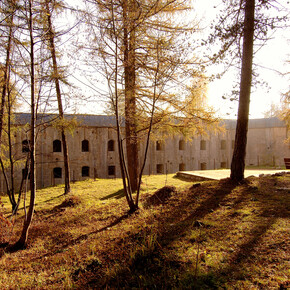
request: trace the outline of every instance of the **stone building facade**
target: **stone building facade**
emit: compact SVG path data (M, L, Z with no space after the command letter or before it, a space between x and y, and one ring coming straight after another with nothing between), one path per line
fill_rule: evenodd
M190 140L185 140L182 135L156 139L151 141L146 164L144 174L157 174L174 173L178 171L186 171L212 169L229 168L233 151L236 120L224 120L222 125L226 128L223 133L214 134L210 132L205 136L195 136ZM67 115L67 118L76 117L78 124L73 133L67 135L68 142L71 176L71 181L84 180L90 178L111 178L120 177L120 171L118 161L117 139L114 116L76 115ZM290 157L290 147L284 141L287 137L287 129L284 123L276 118L250 120L249 125L246 165L284 167L284 157ZM37 188L41 188L64 183L64 174L63 157L60 132L55 127L48 125L47 120L51 120L52 116L44 115L47 119L44 126L40 124L37 130L36 162L37 180ZM24 125L29 122L30 114L16 114L16 124L22 128L15 136L14 150L16 159L24 159L27 154L28 138ZM24 172L24 162L20 162L16 171L15 178L18 187ZM2 172L0 176L0 191L5 191L6 187ZM140 156L144 151L144 144L140 144Z

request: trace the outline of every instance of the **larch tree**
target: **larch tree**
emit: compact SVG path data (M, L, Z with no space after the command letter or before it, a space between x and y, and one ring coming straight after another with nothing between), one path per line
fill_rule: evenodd
M62 102L62 96L60 86L61 74L60 76L55 45L55 33L52 24L52 15L53 9L52 4L56 4L55 1L45 0L44 6L44 10L46 18L45 24L46 36L51 57L52 61L52 79L54 80L57 99L59 116L60 120L60 128L62 143L64 161L65 175L65 194L67 194L71 191L70 184L70 178L69 157L68 148L64 125L64 112Z
M35 154L35 143L36 113L36 92L35 87L36 83L35 76L35 50L34 21L35 16L34 11L33 0L26 0L23 7L25 13L28 32L29 42L29 59L30 91L30 112L31 116L30 125L30 139L29 150L30 172L30 196L29 203L28 212L25 211L24 221L20 237L16 243L11 247L15 250L20 249L26 247L29 229L33 218L35 204L36 194L36 177Z
M20 28L19 15L20 6L18 1L12 1L9 0L1 2L1 19L0 30L2 35L1 39L3 42L1 46L2 49L0 53L5 61L1 71L2 78L1 79L1 115L0 134L1 138L0 159L0 164L7 192L12 208L12 213L16 214L20 201L22 189L24 181L24 177L22 177L19 190L15 187L16 182L15 171L24 163L28 164L27 155L23 158L15 148L17 147L15 137L20 132L19 127L14 124L15 119L14 114L19 96L17 83L20 78L21 80L21 74L17 75L16 61L15 58L16 47L20 42L16 32ZM18 198L16 201L16 195L18 191Z
M139 168L138 163L138 144L136 112L136 58L135 54L136 50L135 22L137 19L137 5L136 0L123 0L122 6L123 14L123 23L124 29L123 38L123 47L124 81L125 109L125 120L127 161L130 165L128 168L128 172L130 184L132 192L137 191L138 175Z
M0 114L0 144L2 144L2 137L4 122L4 115L5 107L7 100L7 96L9 92L10 75L9 70L10 72L10 67L12 46L13 30L14 28L13 21L15 10L15 6L13 1L4 1L1 5L1 15L4 19L3 21L5 25L2 26L2 39L5 39L5 43L3 43L3 47L5 47L4 54L5 52L5 64L1 68L1 73L0 71L1 79L1 93ZM7 188L7 192L12 206L13 211L16 207L16 202L13 190L11 193L10 188ZM2 153L1 148L2 146L0 146L0 157ZM5 180L7 180L7 176L5 176ZM3 171L3 165L2 168Z
M86 41L79 48L82 52L88 51L90 56L87 63L106 79L111 108L116 117L120 167L126 197L131 211L137 210L141 180L145 164L151 132L171 127L180 132L192 129L202 129L202 119L207 123L212 123L216 120L207 112L199 106L197 100L204 93L196 87L203 82L204 78L198 70L199 62L193 55L188 36L194 32L195 28L178 23L176 13L185 13L188 7L184 1L163 1L153 0L140 3L132 1L95 1L96 5L88 7L84 17L88 34ZM145 146L140 167L136 164L140 159L138 152L140 148L140 139ZM135 149L124 151L124 142L131 142ZM138 188L135 201L132 196L134 187L132 179L133 179ZM135 176L130 175L131 170Z
M38 115L38 110L41 105L40 103L44 83L47 78L49 69L47 63L48 58L46 52L43 48L43 40L45 36L43 28L43 17L41 3L36 0L24 0L22 1L17 1L17 7L15 15L15 21L17 24L17 29L14 38L15 52L13 58L13 71L20 84L18 86L23 90L17 90L17 94L21 96L29 105L30 111L30 121L27 125L27 134L28 138L26 146L27 156L28 159L25 165L24 172L25 178L23 178L20 187L21 192L24 180L29 184L29 192L23 193L24 209L24 220L22 230L19 239L15 244L11 246L11 250L17 250L26 247L30 227L33 219L36 196L36 151L37 129L40 123L37 123Z

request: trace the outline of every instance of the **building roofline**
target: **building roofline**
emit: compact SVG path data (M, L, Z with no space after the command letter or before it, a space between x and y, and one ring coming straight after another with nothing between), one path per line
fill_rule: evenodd
M114 115L103 115L81 114L65 114L65 118L70 119L75 118L79 126L98 127L103 127L116 128L116 119ZM249 119L248 129L266 128L281 127L285 127L286 125L284 121L276 117L269 118ZM15 113L15 123L21 125L30 124L30 113ZM50 123L58 118L58 114L38 114L38 124L44 123ZM225 126L226 129L232 130L236 128L236 124L237 120L233 119L222 119L220 124Z

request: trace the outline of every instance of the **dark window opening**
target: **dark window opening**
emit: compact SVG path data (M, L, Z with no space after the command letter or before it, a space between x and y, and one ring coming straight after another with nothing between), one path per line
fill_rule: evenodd
M61 152L61 141L59 140L54 140L53 143L53 152Z
M87 140L83 140L82 143L82 152L89 152L89 141Z
M200 164L201 170L206 170L207 168L207 163L204 162Z
M180 140L179 143L179 150L185 150L185 141L184 140Z
M25 153L29 152L30 148L29 149L30 145L30 144L28 140L24 140L23 142L22 140L22 152Z
M228 166L227 165L226 162L221 162L221 166L220 167L224 169Z
M82 177L89 177L89 167L87 166L83 166L82 169Z
M109 140L108 143L108 151L114 151L115 150L114 146L115 148L115 144L114 140Z
M226 140L221 140L221 150L226 150Z
M201 140L200 143L200 150L206 150L206 141L205 140Z
M108 175L110 176L115 175L115 166L108 166Z
M62 168L58 167L57 167L53 169L53 177L56 178L62 178Z
M161 151L164 150L164 144L161 140L157 140L159 141L156 141L156 149L157 151Z
M185 164L184 163L180 163L179 166L179 171L185 171L186 169Z
M164 173L164 165L162 164L157 164L156 170L158 174L160 174Z

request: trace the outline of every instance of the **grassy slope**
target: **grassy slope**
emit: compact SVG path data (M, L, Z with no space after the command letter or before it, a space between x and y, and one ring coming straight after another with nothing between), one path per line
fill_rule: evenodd
M176 186L179 190L162 205L155 205L128 216L126 202L122 194L121 180L102 180L78 182L73 185L73 194L70 198L70 202L64 202L63 187L50 188L38 191L36 211L30 233L28 249L14 253L6 253L2 251L0 261L0 289L30 288L99 288L103 287L148 288L193 288L200 289L224 287L230 289L263 289L289 287L289 234L287 224L289 220L289 192L290 176L277 177L249 178L246 184L235 186L226 180L218 182L207 182L191 187L192 183L176 179L173 175L144 177L142 200L153 194L155 190L167 184ZM22 222L19 216L13 229L12 242L17 236Z

